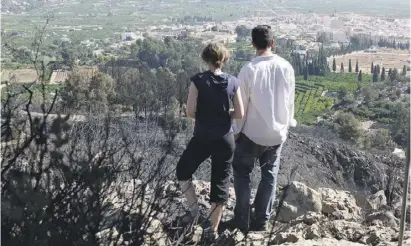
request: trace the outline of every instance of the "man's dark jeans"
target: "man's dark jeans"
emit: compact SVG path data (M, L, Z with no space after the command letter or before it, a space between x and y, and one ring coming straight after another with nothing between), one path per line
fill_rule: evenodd
M250 175L254 167L255 160L258 159L260 164L261 172L261 178L254 202L255 212L254 223L262 225L269 220L275 199L275 195L277 178L280 162L280 156L282 145L274 146L271 147L258 145L252 141L245 135L241 133L237 141L236 149L233 162L234 180L234 185L236 197L236 204L234 212L235 220L238 221L240 227L248 227L250 220L250 203L251 189L250 184L251 182Z

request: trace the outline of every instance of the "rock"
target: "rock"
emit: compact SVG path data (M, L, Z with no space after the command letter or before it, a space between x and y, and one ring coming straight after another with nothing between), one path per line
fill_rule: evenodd
M319 213L309 212L307 214L303 215L302 220L305 224L310 225L312 225L322 220L323 219L323 215Z
M411 222L411 202L407 202L406 211L406 222L409 223ZM401 202L398 202L395 206L394 204L395 209L394 210L394 214L396 217L397 218L401 218Z
M240 242L244 240L245 239L245 235L239 231L236 231L238 232L234 234L234 238L236 242Z
M153 234L159 232L163 231L162 230L162 225L161 221L160 221L156 219L151 219L151 222L150 220L149 225L146 231L149 234Z
M377 210L381 208L383 206L387 205L387 199L383 190L380 190L374 194L370 196L369 196L368 200L372 206L373 209Z
M261 233L250 232L247 236L248 238L249 239L253 241L264 241L264 235Z
M327 215L333 215L335 219L356 220L361 218L361 208L357 206L357 201L353 195L349 192L343 191L339 191L327 188L320 188L319 191L322 196L322 212Z
M298 242L290 244L285 244L283 245L302 246L364 246L364 244L357 243L344 240L339 240L332 238L321 238L323 239L313 240L299 240ZM269 245L272 246L274 246L274 244Z
M194 228L192 240L195 242L200 242L202 236L203 230L200 226L197 226Z
M300 238L296 235L292 233L278 233L270 244L277 244L292 243L296 243Z
M322 207L321 202L321 194L314 190L299 182L292 182L286 191L286 195L283 206L280 210L278 218L278 221L283 222L288 222L310 211L315 212L321 212Z
M366 244L376 245L375 246L381 243L391 241L391 236L393 236L388 233L391 233L386 231L380 230L374 230L373 232L372 230L366 238L365 241Z
M329 229L333 237L339 240L343 239L344 240L354 241L358 241L365 233L363 226L359 223L341 220L336 220L338 221L330 221L330 224Z
M194 180L193 183L195 187L196 193L199 196L208 196L210 193L210 183L205 181L198 180Z
M112 229L105 229L97 233L96 232L96 237L101 240L106 242L111 240L112 239L116 238L118 235L118 233L116 229L114 228L110 228Z
M313 225L309 227L305 233L305 234L304 238L307 239L317 239L321 238L321 236L320 229L318 225Z
M288 202L283 202L283 203L278 215L277 220L281 222L289 222L298 217L298 209L296 206L286 203Z
M355 193L354 197L356 201L357 206L366 211L370 211L374 209L374 207L372 203L371 203L366 195L356 194Z
M397 220L392 212L388 211L380 211L367 215L365 219L365 220L367 223L371 223L376 220L379 220L383 222L383 224L394 228L398 226L397 221Z

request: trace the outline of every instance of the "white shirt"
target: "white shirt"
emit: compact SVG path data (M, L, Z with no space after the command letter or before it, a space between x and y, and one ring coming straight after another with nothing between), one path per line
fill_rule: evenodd
M276 54L259 56L254 59L242 67L238 77L244 106L245 114L243 119L235 121L235 133L237 134L241 132L256 144L267 146L273 146L281 144L286 140L289 126L295 127L296 123L294 115L295 81L294 69L290 63Z

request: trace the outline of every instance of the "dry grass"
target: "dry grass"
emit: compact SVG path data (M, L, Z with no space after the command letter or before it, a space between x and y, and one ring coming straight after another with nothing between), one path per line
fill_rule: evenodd
M12 70L6 69L2 71L1 76L1 81L11 81L13 76L16 78L12 80L14 81L20 83L26 83L35 82L38 78L37 73L35 69L18 69Z
M358 59L359 69L364 73L371 74L371 64L373 61L374 65L378 65L382 68L383 66L388 71L389 68L396 68L401 72L404 65L410 66L410 54L408 50L381 49L378 49L376 53L368 53L363 51L355 52L341 56L335 56L337 67L337 72L340 72L341 61L344 65L344 69L347 73L348 69L349 59L353 60L352 61L352 68L355 72L355 64ZM329 63L330 65L330 69L332 69L332 57Z

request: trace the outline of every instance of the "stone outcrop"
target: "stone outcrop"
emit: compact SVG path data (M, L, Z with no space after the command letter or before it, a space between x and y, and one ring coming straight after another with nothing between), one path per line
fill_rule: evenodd
M314 212L321 212L322 208L321 198L321 194L314 190L299 182L292 182L286 190L286 194L283 205L278 216L278 221L283 222L288 222L294 219L311 211Z
M232 231L227 230L221 233L216 245L226 246L243 245L253 246L274 245L330 245L355 246L359 245L388 246L397 244L399 227L398 221L393 212L386 209L384 192L378 192L369 196L360 196L351 192L326 188L313 189L300 182L292 182L285 190L286 194L282 208L279 210L278 221L271 221L267 232L251 232L246 235L236 230ZM197 225L191 231L183 233L177 230L171 230L165 221L182 213L177 212L173 214L164 207L183 208L184 202L182 195L179 191L177 183L169 181L158 193L162 198L157 201L164 206L158 206L157 210L162 210L154 217L148 217L143 238L143 245L173 245L177 237L184 238L183 242L190 242L185 245L192 245L201 241L203 230L203 225ZM116 228L107 228L98 233L97 237L107 241L107 245L119 245L112 242L115 240L123 245L129 245L133 232L125 233ZM199 200L201 211L204 215L208 214L210 207L208 197L210 186L208 182L194 181ZM235 202L234 190L230 188L229 200L223 221L231 217ZM125 194L136 185L140 185L138 181L131 184L124 185L120 193ZM129 200L112 197L116 207L121 208L120 204ZM152 194L150 188L146 187L146 194ZM149 197L143 199L149 204ZM411 242L407 233L407 243ZM140 210L134 210L135 214L140 213Z

